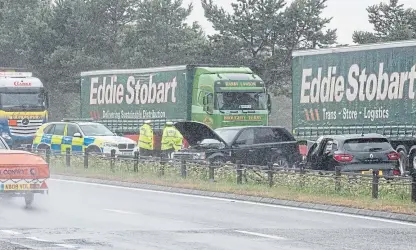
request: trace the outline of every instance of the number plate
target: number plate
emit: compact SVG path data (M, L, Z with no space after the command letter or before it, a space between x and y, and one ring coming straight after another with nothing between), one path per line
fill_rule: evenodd
M4 189L5 191L14 190L29 190L31 189L30 184L4 184Z
M361 174L372 175L373 173L373 172L369 170L370 171L361 171ZM381 170L379 170L379 176L382 176L383 175L383 171Z
M121 152L122 155L131 155L134 153L130 152Z

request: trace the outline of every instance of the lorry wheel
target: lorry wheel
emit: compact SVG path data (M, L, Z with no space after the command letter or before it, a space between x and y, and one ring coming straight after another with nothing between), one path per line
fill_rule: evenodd
M416 166L416 151L414 151L410 154L409 161L409 170L415 168Z
M396 151L400 154L399 167L402 175L404 175L405 171L409 170L408 169L408 161L406 153L404 150L401 149Z
M34 200L34 193L30 192L29 192L27 193L26 193L24 197L25 201L25 203L26 207L30 207L32 204Z

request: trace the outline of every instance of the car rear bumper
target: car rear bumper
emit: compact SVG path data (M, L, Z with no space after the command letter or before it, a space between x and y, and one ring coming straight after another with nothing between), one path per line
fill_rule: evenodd
M355 172L363 174L372 174L373 169L374 170L380 170L379 175L393 175L393 170L398 170L398 166L394 163L381 163L377 164L355 164L340 166L341 168L341 172Z

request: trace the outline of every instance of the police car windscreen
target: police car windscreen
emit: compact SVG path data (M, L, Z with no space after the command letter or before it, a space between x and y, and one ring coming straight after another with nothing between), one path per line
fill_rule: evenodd
M101 124L89 124L87 125L80 125L80 127L85 136L113 136L114 134L113 132L103 125Z

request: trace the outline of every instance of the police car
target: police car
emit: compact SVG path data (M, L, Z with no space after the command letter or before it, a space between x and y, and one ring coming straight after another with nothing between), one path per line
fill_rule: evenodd
M37 131L31 148L35 151L43 151L49 149L54 153L64 153L69 148L72 153L81 153L86 152L99 154L110 155L112 150L115 150L117 156L133 156L135 151L137 150L137 145L134 140L124 137L118 136L102 124L94 122L84 121L76 121L64 120L60 122L51 122L43 124Z

